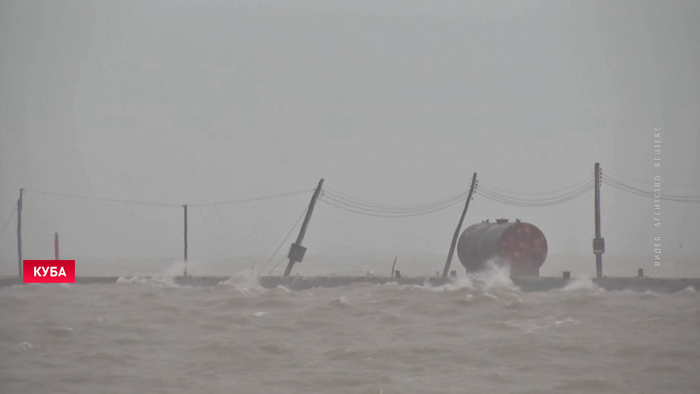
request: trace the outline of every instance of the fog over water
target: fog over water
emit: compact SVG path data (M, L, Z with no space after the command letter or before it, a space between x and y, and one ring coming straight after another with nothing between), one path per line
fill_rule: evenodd
M9 283L17 274L17 200L23 188L22 239L24 260L54 258L54 233L59 235L61 259L75 259L77 276L112 276L120 280L110 285L19 285L0 287L0 393L688 393L700 393L700 295L691 288L672 294L605 291L594 285L594 162L602 165L601 219L605 276L634 277L640 267L651 278L700 277L700 1L571 1L362 1L0 0L0 282ZM303 243L308 250L292 276L390 275L393 261L406 278L441 273L473 173L478 173L478 186L462 227L501 217L535 224L546 237L549 252L539 275L559 277L570 270L572 279L564 289L528 294L513 284L506 269L467 276L456 255L451 263L460 278L442 287L358 284L301 291L260 288L255 275L281 275L312 193L321 178L326 179ZM183 205L187 205L188 274L221 276L225 281L214 287L177 286L175 279L185 269ZM509 245L515 250L520 238L512 236Z
M478 172L481 186L525 193L552 192L588 179L599 161L605 174L651 194L654 174L662 176L664 194L700 196L699 129L700 4L693 1L621 1L432 2L421 5L398 1L370 2L163 1L31 1L1 1L0 16L0 220L8 219L21 188L83 196L172 204L176 207L133 206L26 193L24 211L24 258L53 258L53 233L60 232L62 255L86 266L99 261L182 260L182 204L205 204L311 189L324 176L327 188L379 204L412 205L452 196L468 187L472 172ZM318 206L305 242L311 264L339 259L345 262L403 259L426 263L428 273L442 265L461 209L460 204L429 215L397 219L355 215L323 203ZM654 207L651 200L603 184L602 227L606 243L606 274L631 276L638 267L655 276L700 276L697 260L700 214L696 204L665 201L661 208L664 266L653 267ZM307 204L310 193L261 202L191 208L189 257L206 261L267 260ZM565 269L592 276L593 192L564 204L540 208L508 206L477 195L464 224L500 217L519 218L539 226L548 238L550 256L542 273L558 276ZM15 219L0 237L0 274L10 276L16 272ZM662 167L654 169L654 127L661 127ZM124 266L123 275L138 274Z

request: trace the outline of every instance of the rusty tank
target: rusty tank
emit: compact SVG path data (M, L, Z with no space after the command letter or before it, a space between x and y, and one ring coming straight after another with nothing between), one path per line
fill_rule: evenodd
M468 273L478 272L485 269L489 260L499 265L510 264L510 276L539 276L539 270L546 258L548 250L546 238L540 229L533 225L519 220L510 223L508 219L498 219L494 222L486 221L471 226L464 230L459 239L457 250L459 258Z

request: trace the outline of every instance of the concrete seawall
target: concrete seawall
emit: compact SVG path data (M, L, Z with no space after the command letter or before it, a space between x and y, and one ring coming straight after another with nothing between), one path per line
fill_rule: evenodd
M336 287L349 285L355 283L369 283L378 285L392 283L403 285L439 286L454 282L454 278L430 277L411 277L401 278L379 277L262 277L258 280L263 287L270 288L281 286L294 290L303 290L318 287ZM607 291L627 291L667 293L674 293L690 287L700 292L700 278L694 279L669 279L638 277L630 278L612 278L592 279L593 283ZM515 285L525 292L533 292L548 291L565 287L576 280L550 277L516 277L511 279Z
M338 287L350 285L356 283L367 283L377 285L395 283L400 285L439 286L452 282L454 278L430 277L408 277L400 278L367 276L353 277L338 276L300 277L294 276L290 277L268 276L258 278L260 285L265 288L274 288L280 286L293 290L304 290L316 287ZM689 287L700 292L700 278L686 279L670 279L639 277L630 278L612 278L592 279L593 283L606 291L628 291L666 293L672 293L681 291ZM512 279L513 283L525 292L547 291L563 288L577 279L569 279L546 277L520 277ZM211 287L230 280L230 277L218 276L193 276L183 277L173 277L175 284L190 286ZM76 284L115 284L120 277L76 277ZM0 288L15 285L22 285L22 279L15 277L0 278ZM149 277L138 277L144 279L149 279Z

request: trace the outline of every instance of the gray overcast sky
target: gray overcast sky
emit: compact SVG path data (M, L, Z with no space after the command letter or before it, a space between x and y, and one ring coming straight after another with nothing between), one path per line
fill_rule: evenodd
M662 173L665 193L700 196L700 187L669 185L700 184L700 1L682 1L338 2L188 1L1 1L0 6L0 219L4 223L22 188L100 197L194 204L311 189L324 176L327 187L357 197L386 204L414 204L446 197L466 188L474 170L483 185L525 192L553 191L587 178L598 160L605 171L651 182L653 175L653 130L662 127ZM25 258L51 258L53 231L61 232L63 257L178 259L181 255L182 213L178 208L138 207L63 199L29 193L25 202ZM462 206L419 218L387 219L356 216L319 203L305 242L311 253L329 258L405 254L446 254ZM309 201L308 194L266 202L194 209L190 213L190 255L194 258L268 258ZM496 217L520 218L541 227L548 239L551 253L592 257L593 197L592 192L562 206L535 209L500 205L476 196L465 225ZM603 231L610 255L628 254L652 261L653 207L650 201L603 186ZM699 204L663 203L664 258L678 274L698 265L700 226ZM0 238L0 274L15 273L15 222ZM628 182L650 192L652 185Z

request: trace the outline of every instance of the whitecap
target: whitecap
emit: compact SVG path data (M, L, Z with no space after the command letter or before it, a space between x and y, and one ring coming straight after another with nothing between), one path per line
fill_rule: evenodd
M565 287L560 290L563 291L592 291L596 292L601 291L605 291L594 283L591 278L587 277L579 277L567 283Z
M23 342L12 346L12 350L16 352L20 352L27 351L33 349L33 347L32 343L28 342Z
M557 320L555 321L555 325L558 326L564 324L573 324L575 325L579 323L579 321L570 317L565 318L567 319L561 320Z

